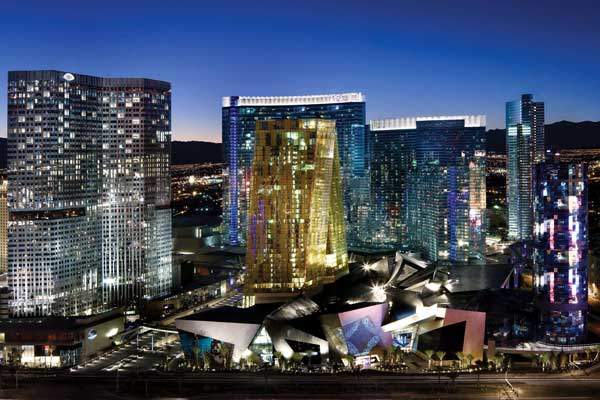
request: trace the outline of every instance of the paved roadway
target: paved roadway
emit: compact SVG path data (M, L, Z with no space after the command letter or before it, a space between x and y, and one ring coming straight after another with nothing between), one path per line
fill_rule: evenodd
M184 317L201 311L207 308L215 308L227 305L232 306L242 302L242 296L239 292L235 291L231 291L222 297L212 300L208 302L169 316L159 322L159 325L164 326L168 326L173 327L176 319Z
M342 398L357 399L478 399L573 400L595 399L600 392L600 375L552 375L532 374L508 377L516 392L509 391L503 375L482 375L478 386L476 375L459 376L455 383L446 377L426 376L386 375L381 374L345 375L271 375L238 373L184 374L180 375L168 374L137 375L124 373L119 378L117 374L104 372L93 374L55 374L44 376L39 374L23 375L19 377L20 387L16 390L13 376L2 376L4 389L0 390L0 397L33 399L58 398L98 399L142 398L146 397L159 398L222 399L338 399ZM85 387L85 395L80 391Z

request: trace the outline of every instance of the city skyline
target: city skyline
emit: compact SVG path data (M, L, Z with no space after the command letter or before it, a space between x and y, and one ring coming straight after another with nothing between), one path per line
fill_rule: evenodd
M519 4L519 12L503 5L463 2L451 7L440 1L426 5L383 3L374 8L350 1L340 7L334 3L308 3L282 8L269 1L256 4L203 5L175 4L165 9L155 2L119 4L115 13L98 6L60 1L51 8L34 0L31 12L19 11L22 4L4 1L0 21L9 48L0 55L4 71L46 69L68 70L73 73L110 76L142 76L172 82L174 90L174 139L221 141L219 99L228 95L304 95L361 91L370 103L367 119L387 118L393 116L487 114L489 128L503 128L503 103L518 93L533 92L553 106L547 110L548 122L563 120L600 120L600 102L594 94L600 89L600 80L594 70L600 58L596 52L589 51L600 35L590 12L591 2L565 9L557 2L546 3L542 16L535 4ZM262 54L278 54L274 62L265 63ZM0 100L0 118L5 118L5 99ZM6 125L0 125L0 136L6 137ZM0 78L0 90L5 90L6 80ZM38 27L34 32L25 28L33 23ZM531 40L519 39L525 31ZM512 20L510 29L506 29L506 20ZM13 18L17 12L28 17ZM174 28L168 20L178 20ZM532 41L544 45L530 47ZM266 23L256 24L261 17ZM296 22L305 26L294 28Z

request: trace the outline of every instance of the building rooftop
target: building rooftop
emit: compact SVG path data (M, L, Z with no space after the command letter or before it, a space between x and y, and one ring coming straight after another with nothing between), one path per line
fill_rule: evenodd
M365 102L365 96L359 92L353 92L349 93L332 94L316 95L288 96L227 96L222 98L222 107L230 107L233 102L237 102L237 106L278 106L301 105L337 104L342 103Z
M115 319L124 316L120 311L110 311L105 313L89 316L80 316L62 317L58 316L4 319L0 320L0 332L14 329L20 331L32 329L37 330L59 329L64 330L80 329L89 326L95 325Z
M423 116L417 117L395 118L375 120L370 120L370 127L371 131L398 130L411 130L417 128L417 122L426 121L439 121L464 120L464 127L486 127L486 115L463 115L461 116Z
M257 304L251 307L245 308L226 306L210 309L181 318L179 320L205 321L235 323L258 324L262 324L266 316L283 304L281 303L269 303L267 304Z

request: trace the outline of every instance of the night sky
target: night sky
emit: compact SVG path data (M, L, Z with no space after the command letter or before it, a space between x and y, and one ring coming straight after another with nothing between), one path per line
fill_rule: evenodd
M503 127L504 102L529 91L546 103L546 120L600 120L600 3L596 1L426 1L330 1L326 0L232 1L129 1L0 0L0 65L2 69L0 111L0 136L6 136L6 74L8 70L51 69L102 76L137 76L171 81L173 89L173 131L175 139L221 141L221 97L228 95L296 95L360 91L367 95L367 115L368 119L422 115L487 114L489 128Z

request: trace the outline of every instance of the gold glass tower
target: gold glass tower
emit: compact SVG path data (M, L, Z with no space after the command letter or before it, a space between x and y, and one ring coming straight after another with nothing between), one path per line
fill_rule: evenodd
M347 255L340 173L335 124L333 120L300 119L260 121L256 122L256 139L252 170L250 207L248 215L247 272L245 291L247 303L277 301L296 295L299 291L333 281L341 274L347 271Z

